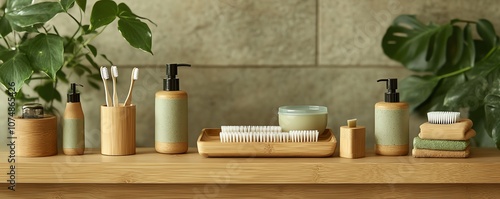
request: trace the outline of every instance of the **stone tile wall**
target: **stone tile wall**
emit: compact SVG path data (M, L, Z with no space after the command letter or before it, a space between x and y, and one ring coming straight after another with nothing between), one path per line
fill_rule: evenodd
M158 26L152 26L154 56L129 47L112 24L94 43L100 53L105 53L120 69L119 83L120 99L124 100L128 87L131 67L140 67L140 77L136 84L133 101L137 106L137 146L154 146L154 93L161 89L165 63L191 63L194 67L180 69L181 89L189 93L189 136L190 146L196 146L196 139L203 128L215 128L221 125L277 125L277 107L284 105L311 104L324 105L329 108L328 126L333 129L338 139L338 129L347 119L358 118L358 124L367 126L367 148L373 148L373 105L383 99L384 86L376 83L376 79L389 77L404 78L411 73L399 64L390 60L383 54L380 43L386 29L394 18L400 14L417 14L421 19L442 22L455 18L471 19L486 18L492 20L496 28L500 27L499 14L500 3L494 0L469 1L465 0L424 0L420 1L400 0L252 0L219 0L215 1L179 0L153 0L141 1L125 0L127 4L139 15L152 19ZM104 92L86 87L81 90L86 120L87 147L100 147L99 106L104 103ZM425 119L412 114L410 138L418 133L418 127ZM53 22L60 24L68 23L69 18L59 15ZM2 105L0 109L0 118L5 118L6 106ZM66 32L72 30L69 25L59 31ZM0 122L0 129L6 129L5 122ZM64 110L64 104L58 103L59 110ZM0 95L1 102L6 102L5 95ZM74 82L84 81L73 77ZM67 87L61 86L60 90L65 91Z

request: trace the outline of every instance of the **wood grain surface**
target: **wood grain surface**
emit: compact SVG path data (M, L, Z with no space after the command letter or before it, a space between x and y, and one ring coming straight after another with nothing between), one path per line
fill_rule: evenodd
M282 198L287 199L330 198L384 198L438 199L447 198L460 199L465 198L469 199L480 198L498 198L500 191L498 184L448 184L438 185L410 184L344 185L300 185L296 184L288 185L253 185L217 184L173 185L150 184L20 184L15 192L6 190L0 190L0 198L12 198L47 199L52 198L57 199L61 198L84 199L125 198L192 198L196 199L225 198Z
M222 181L227 184L378 184L389 184L410 183L414 184L455 183L500 183L500 151L493 149L472 148L470 158L460 159L438 158L414 158L410 156L377 156L372 152L367 152L365 158L355 159L349 159L336 157L318 158L206 158L198 154L196 149L191 148L188 153L175 155L160 154L155 152L154 148L137 148L137 155L125 156L102 156L99 150L87 150L83 156L68 156L60 154L56 156L31 158L16 157L16 178L18 183L137 183L196 184L215 183ZM2 152L0 157L5 157L0 163L0 173L8 173L7 152ZM7 182L1 179L0 184Z

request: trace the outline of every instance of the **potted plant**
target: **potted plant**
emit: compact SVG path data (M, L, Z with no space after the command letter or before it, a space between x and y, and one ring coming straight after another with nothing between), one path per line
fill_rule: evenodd
M401 15L396 18L386 32L382 41L382 47L385 54L390 58L397 61L410 70L421 73L417 75L412 75L402 80L400 87L402 100L409 102L412 110L422 113L437 110L459 110L468 113L468 117L474 121L474 129L480 134L487 133L493 140L499 150L500 148L500 41L491 22L485 19L474 21L455 19L445 24L437 24L433 23L425 24L412 15ZM476 139L476 143L480 146L480 142ZM476 32L478 37L474 37Z
M46 111L58 113L53 104L54 100L61 101L61 95L56 89L59 82L67 84L69 82L67 73L75 74L81 77L86 77L88 85L98 89L100 77L99 66L96 62L97 57L101 57L112 65L111 61L103 54L99 52L96 47L91 44L92 40L101 34L111 22L117 21L118 29L123 37L131 46L152 54L152 34L147 24L142 20L152 21L134 14L125 3L117 3L111 0L100 0L93 5L90 16L90 24L84 24L82 18L86 10L87 0L71 0L49 1L35 3L31 0L7 0L3 6L0 21L0 83L5 88L15 85L16 99L23 103L42 99L45 103ZM72 19L71 23L75 23L77 27L73 34L68 36L60 35L56 26L46 23L58 14L66 14ZM38 79L33 86L33 91L39 96L30 97L21 89L25 84L31 86L33 81ZM81 16L74 16L68 10L77 9ZM82 63L86 61L87 65Z

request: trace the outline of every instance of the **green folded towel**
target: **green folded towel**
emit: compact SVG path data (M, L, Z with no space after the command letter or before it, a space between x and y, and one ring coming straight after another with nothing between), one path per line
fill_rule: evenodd
M465 150L469 145L469 140L462 141L450 140L436 140L422 139L418 137L415 137L413 141L414 148L419 149L426 149L439 150L454 151L458 151Z

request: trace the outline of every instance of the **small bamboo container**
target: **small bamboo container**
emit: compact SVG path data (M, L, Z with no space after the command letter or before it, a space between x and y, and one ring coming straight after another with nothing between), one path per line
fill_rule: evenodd
M360 158L365 157L365 127L361 126L356 126L357 119L347 120L348 126L341 126L340 129L340 150L339 148L340 157L347 158Z
M132 104L133 105L127 106L121 105L117 107L113 107L101 106L101 155L132 155L136 153L136 106Z
M58 153L57 148L57 118L52 115L44 115L44 118L25 118L15 117L16 126L15 133L16 140L12 140L16 142L16 152L18 156L25 157L40 157L56 155Z

